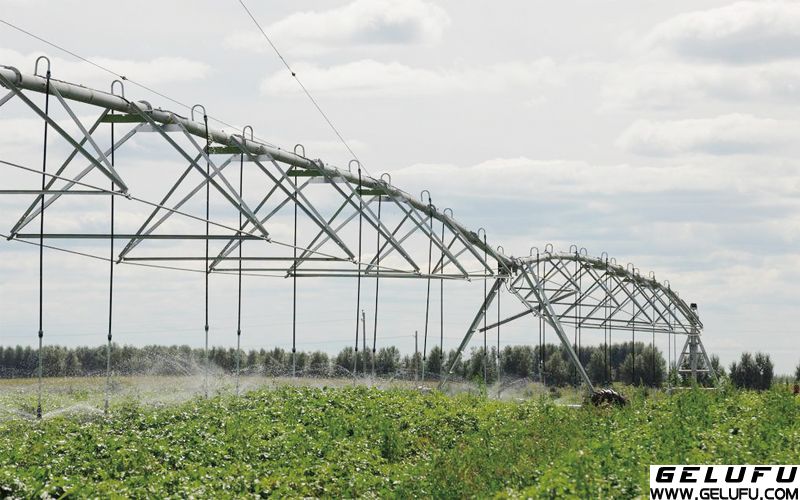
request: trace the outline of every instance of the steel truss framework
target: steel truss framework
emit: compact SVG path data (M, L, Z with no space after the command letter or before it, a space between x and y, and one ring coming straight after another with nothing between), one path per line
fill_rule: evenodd
M307 157L299 144L292 153L255 139L251 127L236 135L209 127L204 107L195 105L189 117L125 98L122 82L114 82L109 93L50 78L49 65L46 76L24 74L12 67L0 66L0 85L8 91L0 99L0 107L13 100L21 101L70 147L57 169L46 171L0 159L4 167L20 169L43 177L41 190L2 186L0 196L29 195L35 198L6 235L9 240L34 242L91 239L107 240L111 246L111 273L114 263L160 266L202 265L201 272L255 275L280 275L294 279L301 277L352 277L363 278L393 278L427 279L430 295L430 280L490 280L491 284L456 353L461 356L474 334L526 316L540 318L556 333L588 389L594 389L565 328L681 334L687 336L678 367L693 374L712 370L699 337L702 327L698 314L667 285L641 275L630 265L623 268L605 254L597 259L574 247L567 253L555 253L551 246L525 257L511 257L488 244L485 231L471 231L454 219L452 211L437 209L426 191L419 199L393 186L387 173L377 179L364 174L356 161L344 170ZM150 211L133 232L98 232L45 232L44 213L59 209L58 200L66 197L123 198L146 205ZM132 167L117 159L124 146L143 133L155 138L162 149L185 163L185 170L170 178L168 172L148 180L164 191L158 202L137 197L123 174ZM524 311L480 329L480 324L502 287L522 303ZM224 202L232 217L222 221L192 214L187 207L205 195L207 211L210 193ZM293 241L280 241L269 230L280 212L294 211ZM53 99L70 118L72 134L30 95L44 94ZM175 254L173 247L186 240L204 240L206 255ZM177 217L206 224L205 233L176 231L171 224ZM87 105L99 114L91 124L83 123L74 107ZM112 186L106 189L88 181L100 173ZM99 135L111 127L110 147L101 147ZM41 223L39 232L28 229L37 220ZM298 241L298 223L306 235Z

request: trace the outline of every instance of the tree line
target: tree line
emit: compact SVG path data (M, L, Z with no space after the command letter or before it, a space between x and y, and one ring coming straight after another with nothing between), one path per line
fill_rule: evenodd
M425 377L437 379L452 365L454 378L489 383L502 379L531 378L552 386L578 385L582 379L570 361L567 351L561 345L548 344L543 347L526 345L505 346L499 353L494 346L485 351L481 346L457 358L455 349L443 354L438 347L433 347L423 359L421 353L403 355L397 347L389 346L366 352L347 347L332 356L322 351L298 351L294 353L280 348L240 351L230 348L211 347L208 351L208 364L215 370L227 373L235 373L238 358L241 373L274 376L291 375L321 377L352 376L355 368L355 375L370 375L373 371L377 376L419 379L424 369ZM607 345L574 348L592 382L602 385L616 382L657 387L664 384L668 377L673 385L681 384L683 377L676 372L674 364L669 369L660 349L638 341L633 349L630 342ZM111 363L113 373L119 375L187 375L197 373L206 367L206 354L203 349L182 345L165 346L151 345L140 347L112 344ZM42 350L43 376L50 377L103 375L106 368L106 346L80 347L46 346ZM725 376L737 387L764 389L772 385L773 365L768 355L744 353L740 361L732 363L728 376L715 355L711 357L712 366L719 375ZM36 377L38 364L37 351L29 346L0 347L0 378ZM700 376L700 383L711 382L704 376ZM795 376L800 381L800 365Z
M567 351L560 346L549 344L543 347L522 345L506 346L499 353L494 346L485 352L481 346L456 360L456 350L450 350L443 357L439 347L432 348L424 358L421 353L403 355L397 347L390 346L366 352L347 347L332 356L322 351L298 351L294 353L280 348L240 351L230 348L211 347L208 351L208 362L214 369L229 373L235 373L238 355L241 373L280 376L294 374L301 376L342 376L371 374L374 368L375 375L385 377L420 378L424 369L426 377L439 378L444 370L453 365L453 377L494 383L500 378L527 378L540 379L549 385L561 386L580 382L579 375L570 362ZM659 350L638 342L633 352L630 342L602 347L582 347L576 350L592 380L601 383L619 382L661 385L666 377L666 362ZM111 363L113 373L120 375L184 375L198 372L206 366L206 354L203 349L182 345L165 346L151 345L140 347L112 344ZM106 347L68 347L51 345L42 348L43 376L50 377L102 375L106 368ZM37 375L38 359L37 350L29 346L0 347L0 378L32 377Z

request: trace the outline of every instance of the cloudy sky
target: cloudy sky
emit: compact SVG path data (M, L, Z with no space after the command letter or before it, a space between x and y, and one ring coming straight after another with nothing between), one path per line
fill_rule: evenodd
M492 242L519 256L548 242L565 251L573 242L597 255L604 251L672 283L686 300L699 302L707 348L729 363L743 350L770 352L779 372L788 373L800 360L797 326L800 267L800 148L795 138L800 132L800 2L761 2L620 0L471 2L407 0L303 1L248 2L254 14L302 80L321 103L371 173L390 172L394 183L410 192L430 189L438 206L449 206L466 227L486 227ZM210 115L234 124L252 124L258 136L286 147L302 141L310 155L344 166L350 158L236 2L138 2L135 9L110 8L108 2L0 0L1 17L185 103L204 103ZM135 344L172 342L202 345L202 277L121 267L116 340ZM51 343L100 344L104 336L104 265L65 256L51 256L45 331ZM0 343L33 343L36 329L35 250L1 243ZM352 337L352 282L301 282L301 348L336 351ZM287 345L290 331L285 280L248 283L243 344L249 347ZM0 62L31 72L36 55L50 54L55 77L106 89L112 77L0 24ZM406 350L413 348L412 330L424 327L424 284L388 284L382 337ZM447 284L446 343L456 346L482 293L479 284ZM234 344L234 283L223 278L213 284L212 344ZM2 110L0 145L36 156L38 131L21 108ZM533 340L532 325L510 327L501 341L514 344ZM128 85L127 96L184 112L164 99Z

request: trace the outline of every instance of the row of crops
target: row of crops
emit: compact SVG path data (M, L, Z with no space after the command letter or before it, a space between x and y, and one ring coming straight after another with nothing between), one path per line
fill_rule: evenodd
M57 417L37 422L14 418L0 423L0 497L79 496L197 496L221 498L235 496L418 496L457 497L472 496L579 497L604 498L637 496L646 491L649 463L795 463L800 455L800 399L782 388L764 392L688 390L674 395L633 393L632 404L623 409L560 406L545 398L512 402L465 394L454 396L397 389L285 387L251 392L239 398L224 396L159 406L141 405L133 400L117 404L109 416Z

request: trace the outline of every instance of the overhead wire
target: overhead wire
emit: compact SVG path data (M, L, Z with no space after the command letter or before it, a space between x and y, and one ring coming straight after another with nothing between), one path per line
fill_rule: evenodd
M237 0L272 49L283 64L290 73L304 93L328 125L355 160L361 162L358 156L351 147L318 102L302 82L295 72L268 35L261 25L254 16L243 0ZM369 174L368 170L364 168L368 176Z

